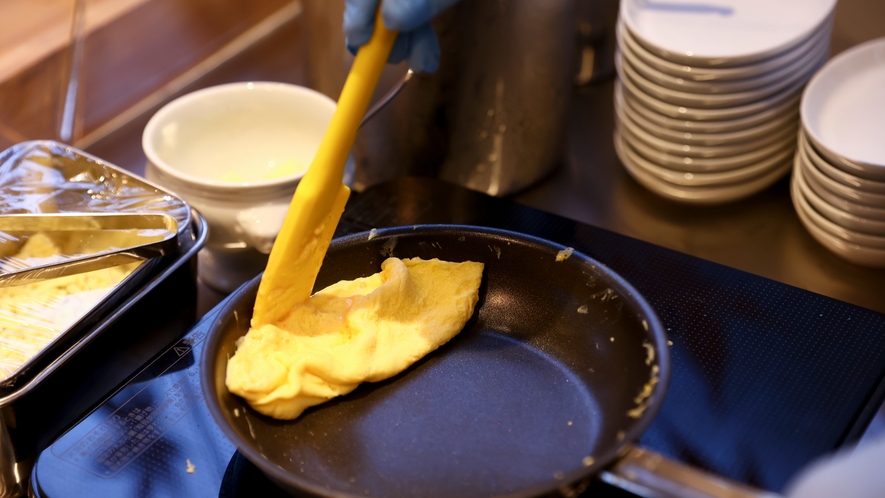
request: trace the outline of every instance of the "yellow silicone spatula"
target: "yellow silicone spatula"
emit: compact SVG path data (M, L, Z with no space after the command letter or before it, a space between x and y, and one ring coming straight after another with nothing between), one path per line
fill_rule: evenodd
M349 188L343 184L344 167L361 122L397 35L385 27L381 18L379 5L373 34L369 42L358 50L338 101L338 105L312 163L296 190L280 232L272 248L267 265L259 286L251 326L256 327L282 319L297 304L306 300L310 295L323 259L350 192Z

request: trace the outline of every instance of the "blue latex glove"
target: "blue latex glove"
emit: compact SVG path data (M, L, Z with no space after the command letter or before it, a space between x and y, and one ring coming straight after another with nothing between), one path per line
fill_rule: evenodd
M384 0L382 7L382 17L385 24L389 29L400 32L390 55L389 62L396 63L407 60L411 69L417 72L433 72L439 67L440 46L429 20L459 0ZM346 0L346 7L344 17L344 30L348 48L353 54L361 46L368 42L373 31L375 14L379 0Z

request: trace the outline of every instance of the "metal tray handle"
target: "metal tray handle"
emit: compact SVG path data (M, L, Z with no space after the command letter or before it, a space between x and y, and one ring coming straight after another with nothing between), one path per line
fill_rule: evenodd
M124 230L152 230L147 242L75 257L59 262L0 272L0 286L19 285L92 271L144 260L167 254L174 250L177 244L177 222L170 215L147 213L143 214L121 213L44 213L40 214L14 214L0 216L0 232L10 232Z

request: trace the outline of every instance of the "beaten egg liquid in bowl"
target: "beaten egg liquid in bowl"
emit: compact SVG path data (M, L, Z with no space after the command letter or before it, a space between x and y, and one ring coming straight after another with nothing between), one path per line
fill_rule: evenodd
M291 159L278 163L274 160L268 161L266 167L251 168L253 169L247 173L236 171L226 171L217 177L218 181L240 183L259 180L270 180L288 177L298 175L302 175L306 172L307 167L304 163Z

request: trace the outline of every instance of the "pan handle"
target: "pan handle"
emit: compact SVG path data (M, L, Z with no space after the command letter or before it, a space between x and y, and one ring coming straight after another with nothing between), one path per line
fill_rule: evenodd
M646 498L778 498L780 495L751 487L669 459L660 454L638 447L633 446L625 448L624 453L613 466L605 470L599 475L600 479L607 483Z

